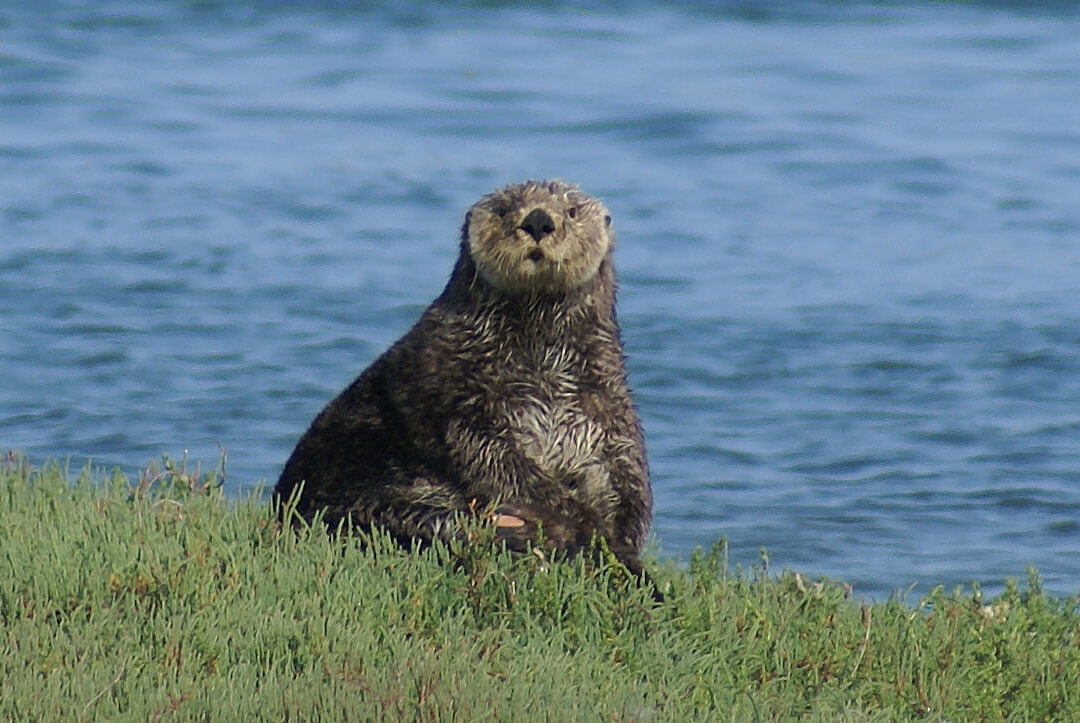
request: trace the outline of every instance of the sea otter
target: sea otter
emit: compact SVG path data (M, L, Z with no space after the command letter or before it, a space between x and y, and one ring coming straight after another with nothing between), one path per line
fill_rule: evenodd
M467 212L461 232L460 253L445 289L410 330L318 414L285 465L274 493L285 500L303 483L296 510L307 519L320 510L331 527L345 518L362 527L380 526L402 541L455 536L461 516L493 509L497 536L514 549L522 549L542 538L549 550L572 554L585 549L596 534L633 573L641 573L639 556L651 516L652 498L641 427L628 390L615 308L614 235L609 210L574 186L554 179L510 185L481 198Z

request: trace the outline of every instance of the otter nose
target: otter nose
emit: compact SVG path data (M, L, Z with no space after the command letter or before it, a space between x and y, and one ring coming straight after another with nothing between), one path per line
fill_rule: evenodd
M533 210L526 216L521 225L520 228L528 233L534 240L538 242L545 236L555 231L554 222L550 215L540 208Z

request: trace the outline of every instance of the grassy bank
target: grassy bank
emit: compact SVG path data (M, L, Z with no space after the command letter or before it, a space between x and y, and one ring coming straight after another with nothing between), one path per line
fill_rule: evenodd
M914 609L893 601L867 606L846 599L843 587L790 575L734 574L725 568L721 548L695 558L688 570L661 566L654 574L667 599L658 605L613 568L588 569L582 563L550 564L535 556L514 558L495 552L482 528L471 543L407 554L378 538L365 550L337 537L278 529L270 505L251 498L229 503L186 469L173 467L134 481L98 470L83 473L73 485L59 467L33 468L12 457L0 466L0 719L5 720L695 720L1080 720L1080 621L1075 602L1046 598L1034 577L993 600L981 600L977 591L933 594Z

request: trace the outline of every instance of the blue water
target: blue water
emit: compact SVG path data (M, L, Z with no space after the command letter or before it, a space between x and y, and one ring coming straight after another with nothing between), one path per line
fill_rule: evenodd
M273 480L312 415L413 321L446 281L465 207L493 187L531 177L562 177L603 198L617 219L621 317L632 382L646 431L656 496L655 534L660 553L678 558L727 535L733 561L751 565L765 546L773 565L847 580L865 597L980 581L990 590L1034 564L1057 595L1080 591L1080 22L1072 4L977 3L691 3L573 8L557 4L348 3L180 2L9 0L0 7L0 448L21 448L35 461L58 457L136 470L165 452L214 463L219 442L228 450L227 486L233 494Z

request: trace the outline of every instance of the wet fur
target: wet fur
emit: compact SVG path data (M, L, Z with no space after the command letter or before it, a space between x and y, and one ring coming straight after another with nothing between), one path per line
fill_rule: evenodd
M493 507L526 520L526 526L496 530L511 548L520 549L535 541L539 527L549 548L573 554L585 548L596 533L634 573L641 572L638 557L651 518L651 495L641 430L628 391L615 312L615 286L611 254L615 242L606 208L570 185L555 181L511 186L486 196L470 209L463 227L459 257L446 287L410 330L319 414L292 452L274 491L285 499L303 481L297 510L307 518L322 509L330 526L347 517L362 526L380 525L403 541L455 535L458 516ZM537 241L521 228L523 217L540 207L552 218L554 231Z

